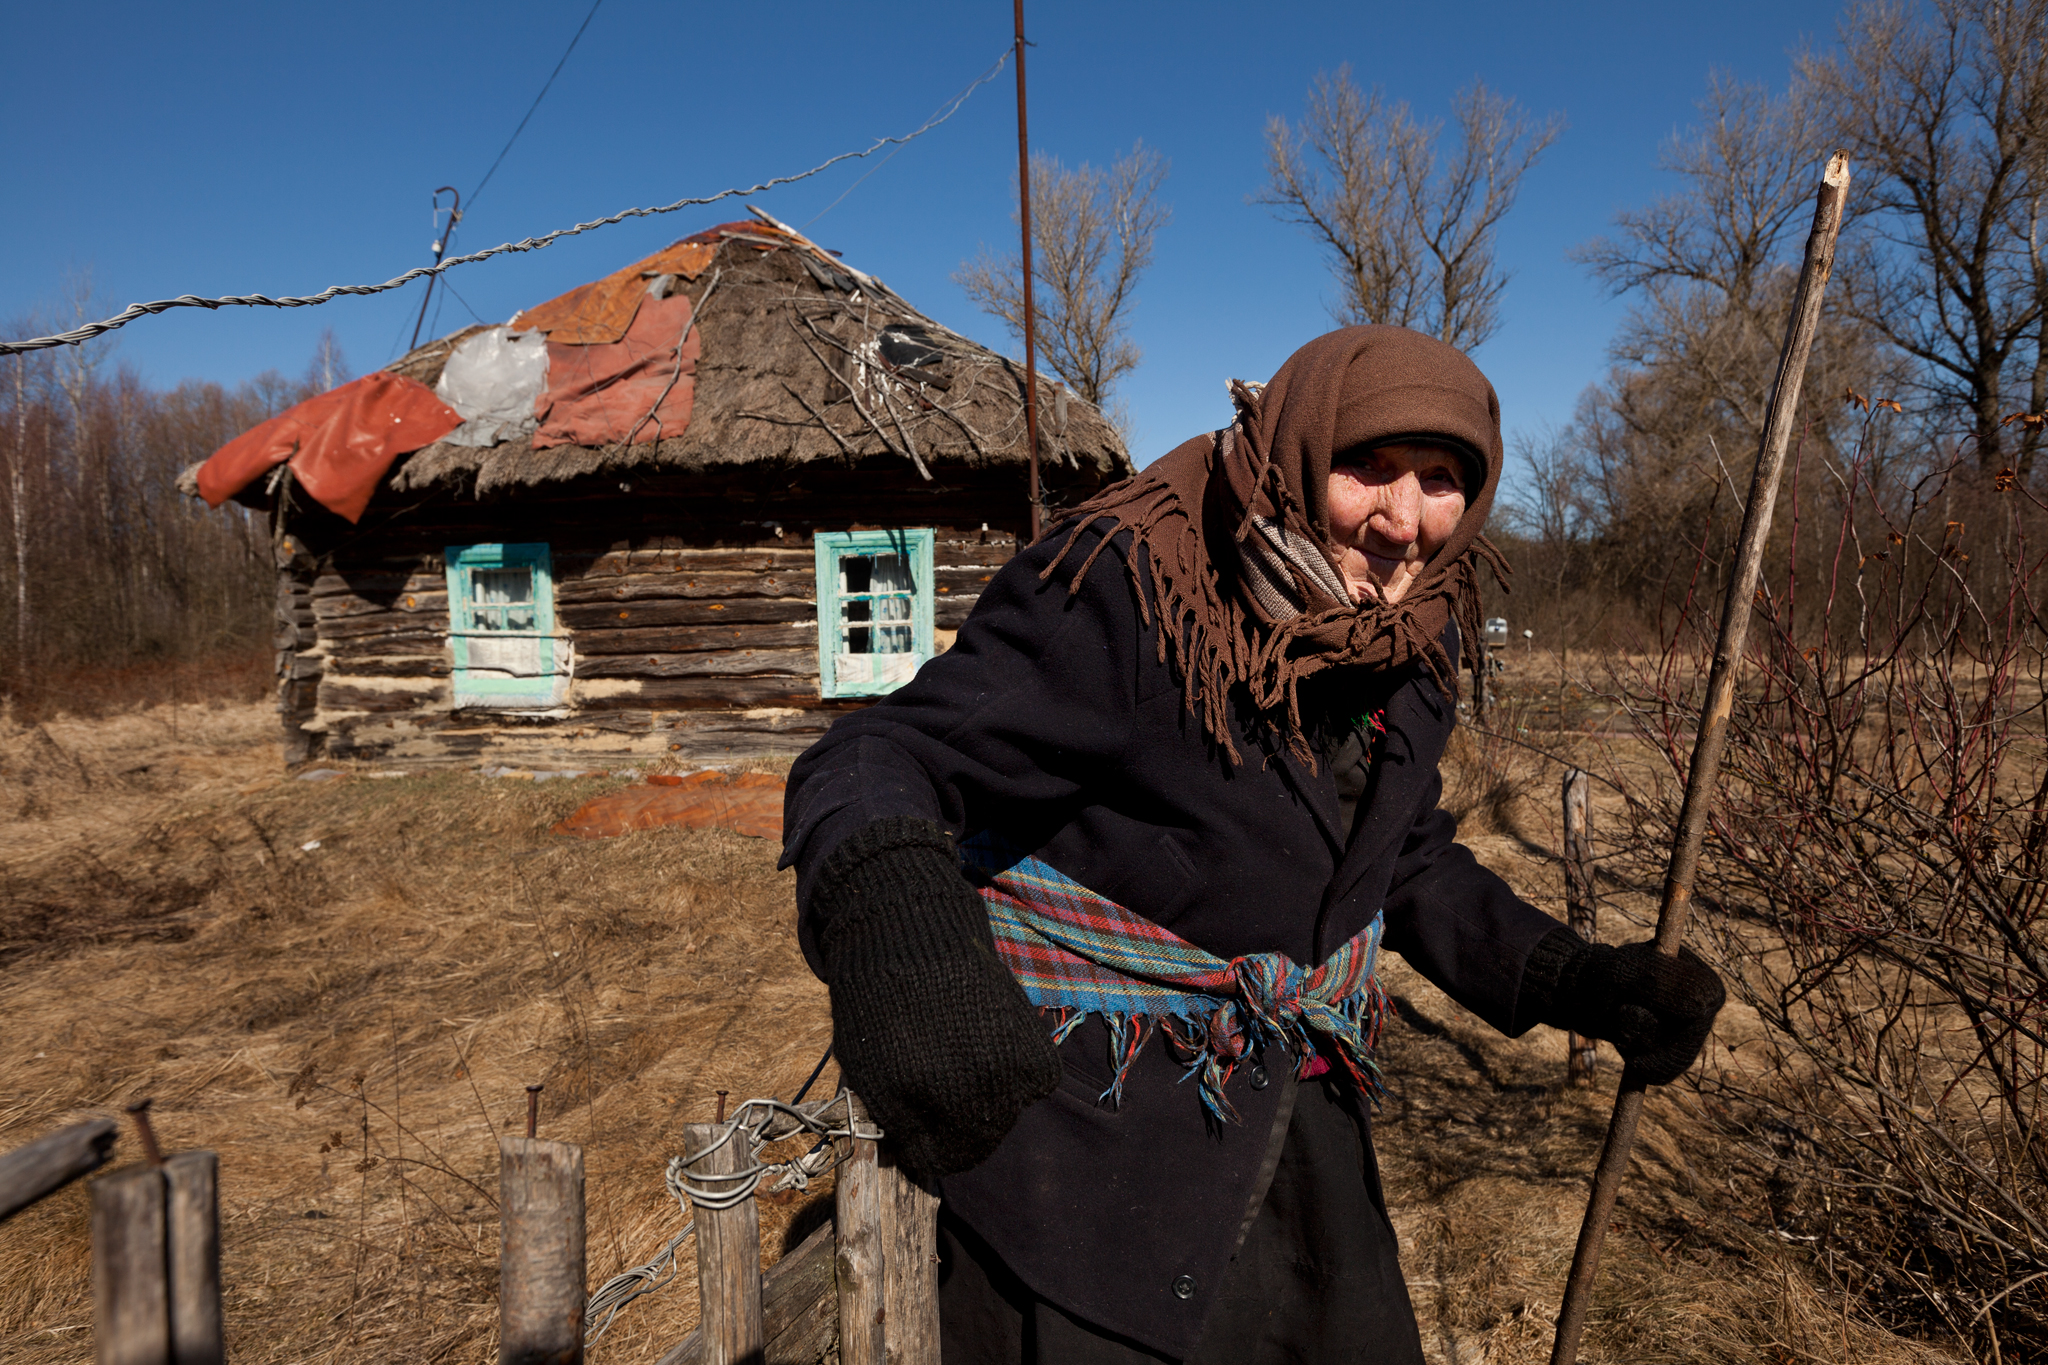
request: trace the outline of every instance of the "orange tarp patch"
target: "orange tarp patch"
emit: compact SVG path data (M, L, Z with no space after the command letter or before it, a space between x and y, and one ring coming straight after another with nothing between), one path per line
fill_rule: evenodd
M643 260L519 314L510 326L513 332L537 330L547 333L551 343L570 345L615 343L626 335L645 296L646 287L653 277L667 273L693 280L712 262L718 243L687 241L675 244Z
M694 402L694 372L702 345L696 328L682 339L693 313L690 298L680 294L661 300L646 300L623 339L609 344L571 345L549 339L546 387L535 407L539 424L530 444L535 452L566 444L596 447L619 442L642 443L681 436L687 426Z
M196 476L201 496L215 508L275 466L288 461L299 485L320 504L353 523L360 518L379 480L398 456L431 444L461 425L463 418L419 382L381 370L316 396L255 427L217 450L199 469Z
M747 836L780 840L783 832L784 780L771 774L703 771L680 777L655 777L647 785L631 787L593 800L553 827L553 833L585 838L617 837L630 831L672 826L687 828L726 828Z

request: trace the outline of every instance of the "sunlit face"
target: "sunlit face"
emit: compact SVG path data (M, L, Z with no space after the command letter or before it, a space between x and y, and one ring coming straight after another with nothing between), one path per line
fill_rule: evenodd
M1444 545L1466 510L1465 469L1458 452L1446 447L1416 441L1341 452L1333 459L1328 500L1331 537L1339 552L1339 567L1356 603L1376 597L1390 605L1401 600L1435 552Z

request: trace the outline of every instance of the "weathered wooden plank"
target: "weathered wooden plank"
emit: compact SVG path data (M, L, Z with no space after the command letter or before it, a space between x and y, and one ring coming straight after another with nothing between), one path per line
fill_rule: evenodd
M1015 555L1015 545L1010 543L1000 544L949 543L942 540L934 545L934 567L939 570L978 568L982 569L999 568Z
M804 1242L765 1273L762 1291L766 1365L816 1365L830 1352L836 1329L836 1316L833 1257L835 1238L831 1223L816 1229ZM694 1330L657 1359L656 1365L700 1365L704 1358L702 1331Z
M331 656L338 661L360 658L382 658L398 656L416 656L443 657L448 654L448 644L445 634L439 631L409 631L401 633L328 638L325 643Z
M218 1203L218 1157L211 1151L187 1151L168 1158L162 1167L167 1189L167 1227L172 1365L223 1365L225 1358L221 1284Z
M449 605L448 595L444 589L410 592L392 596L367 597L351 595L338 595L315 599L313 610L318 620L324 622L364 616L389 615L408 617L418 614L447 613Z
M934 590L937 595L958 594L976 595L984 590L998 570L993 567L939 569L934 572Z
M447 677L452 673L452 665L439 650L430 655L423 650L411 655L400 655L382 651L357 650L346 653L336 652L330 664L329 676L343 676L408 678Z
M0 1156L0 1223L22 1209L100 1167L109 1159L118 1132L114 1119L98 1118L69 1126Z
M818 700L816 680L789 676L767 677L699 678L658 678L638 680L630 691L611 693L577 691L574 705L585 711L629 710L642 708L695 709L729 709L815 705Z
M837 1300L841 1365L886 1365L886 1306L884 1298L884 1232L880 1173L874 1141L842 1138L852 1148L835 1173Z
M770 572L716 573L691 570L668 573L632 573L603 578L584 578L557 584L556 596L558 606L570 603L753 598L807 598L813 595L815 572L787 569Z
M739 599L715 602L673 600L615 605L605 603L565 604L558 607L557 616L561 623L577 630L603 628L720 624L780 624L816 620L815 603L799 599Z
M1562 780L1562 816L1564 840L1564 877L1569 927L1588 943L1597 942L1597 913L1590 828L1590 781L1588 772L1575 768L1568 770ZM1597 1067L1597 1050L1594 1039L1568 1032L1568 1083L1580 1086L1592 1085Z
M703 1358L705 1365L760 1365L766 1342L760 1275L759 1207L751 1197L725 1209L711 1208L693 1198ZM752 1141L744 1129L729 1131L721 1124L692 1124L684 1126L684 1147L691 1179L698 1185L717 1192L716 1177L753 1165Z
M581 1147L538 1139L508 1136L500 1139L500 1365L578 1365L584 1359L582 1319L586 1302L584 1165Z
M806 544L800 548L742 549L685 547L680 549L614 550L593 555L557 554L556 561L558 578L612 576L671 571L672 567L704 572L804 571L814 563L812 549Z
M319 638L323 641L437 641L449 633L449 616L444 612L433 614L422 612L416 616L396 616L386 612L380 616L353 616L319 622Z
M884 1148L879 1165L883 1227L883 1285L886 1365L940 1365L937 1290L937 1213L939 1197L902 1171Z
M959 630L980 600L978 594L973 596L959 595L937 598L934 604L934 626L940 629Z
M639 653L674 653L742 648L770 649L816 647L817 631L816 625L744 625L733 627L721 626L684 626L611 629L591 628L577 631L574 644L579 657L604 654Z
M444 572L412 569L403 571L381 570L351 570L339 573L326 573L316 577L311 586L311 596L316 604L325 604L337 598L388 599L402 595L446 591L446 581Z
M816 677L819 671L816 647L810 649L774 650L743 648L717 652L606 654L580 658L576 671L579 677L637 677L666 678L782 675Z
M359 684L352 684L346 679L329 675L321 679L317 696L318 707L322 710L343 710L379 713L408 711L426 707L446 706L449 702L448 689L441 686L400 689Z
M128 1167L91 1182L91 1224L95 1359L98 1365L167 1365L170 1359L170 1336L165 1181L161 1169L149 1165Z

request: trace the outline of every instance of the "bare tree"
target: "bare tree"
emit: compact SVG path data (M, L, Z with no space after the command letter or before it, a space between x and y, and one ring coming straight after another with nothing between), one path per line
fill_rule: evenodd
M1128 316L1138 281L1151 262L1157 234L1170 217L1170 207L1158 198L1170 163L1140 142L1105 169L1083 164L1071 170L1049 154L1031 158L1035 298L1038 354L1083 400L1104 408L1117 381L1136 367L1142 354L1128 336ZM1014 336L1022 337L1021 269L1018 254L991 256L985 249L976 260L964 264L953 278L983 311L1002 320Z
M2042 266L2042 200L2048 193L2048 0L1937 0L1930 19L1891 3L1855 7L1843 22L1840 53L1804 59L1800 70L1838 116L1838 136L1870 175L1860 190L1862 240L1844 277L1847 307L1921 365L1921 389L1937 407L1962 417L1973 438L1981 467L2029 472L2044 439L2041 422L2007 424L2016 407L2037 414L2048 406L2048 273Z
M1266 129L1268 184L1254 199L1304 227L1328 252L1343 295L1332 314L1340 323L1391 323L1423 330L1464 349L1479 346L1496 330L1507 274L1496 265L1495 232L1515 201L1521 179L1563 130L1561 115L1534 125L1511 98L1493 93L1477 80L1454 99L1457 146L1440 151L1441 123L1418 124L1405 102L1389 102L1381 89L1359 90L1346 67L1317 76L1299 129L1275 115Z

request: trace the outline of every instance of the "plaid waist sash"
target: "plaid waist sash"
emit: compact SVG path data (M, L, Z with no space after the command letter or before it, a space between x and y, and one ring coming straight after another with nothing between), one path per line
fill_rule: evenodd
M1234 1070L1254 1049L1278 1045L1293 1054L1299 1078L1326 1070L1312 1035L1326 1039L1362 1092L1377 1101L1383 1087L1372 1055L1386 1002L1373 971L1384 922L1380 914L1318 967L1308 970L1277 951L1223 960L1094 892L1036 858L1018 854L984 833L961 845L986 905L997 951L1035 1005L1055 1014L1054 1041L1061 1042L1090 1014L1101 1016L1110 1031L1114 1079L1103 1096L1119 1100L1127 1072L1155 1026L1167 1035L1189 1078L1199 1074L1203 1102L1217 1118L1238 1120L1223 1091Z

